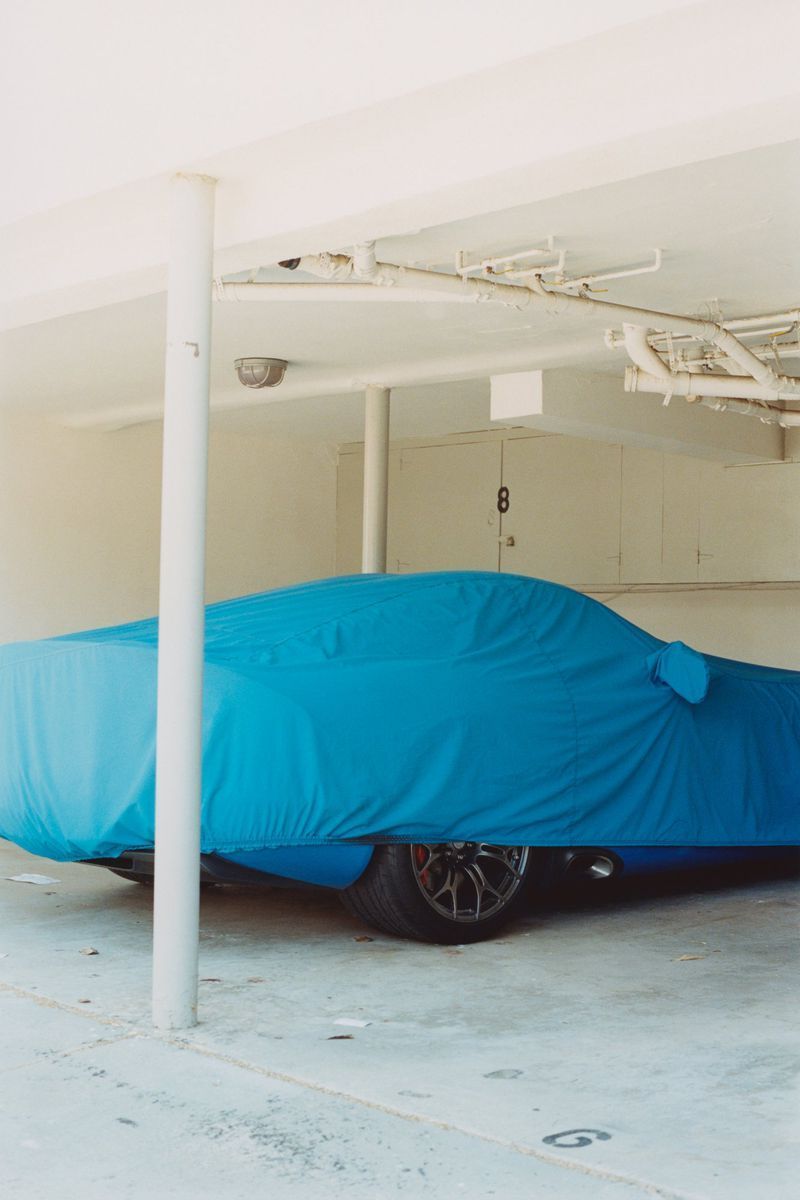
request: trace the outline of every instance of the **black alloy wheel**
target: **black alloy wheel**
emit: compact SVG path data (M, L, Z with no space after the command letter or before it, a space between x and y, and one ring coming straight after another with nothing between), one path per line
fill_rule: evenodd
M502 846L485 842L448 842L444 843L379 846L364 874L341 894L347 908L367 924L394 935L443 944L478 942L494 936L524 908L530 878L541 853L526 846Z

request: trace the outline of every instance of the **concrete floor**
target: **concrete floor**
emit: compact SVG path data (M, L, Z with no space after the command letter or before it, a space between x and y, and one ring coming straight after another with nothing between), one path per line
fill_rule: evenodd
M366 934L329 893L218 889L202 897L201 1026L183 1036L156 1035L148 1026L150 893L95 869L35 859L0 841L0 1188L3 1196L95 1200L270 1196L270 1200L374 1200L395 1196L585 1200L637 1200L641 1197L782 1200L796 1194L797 1153L790 1145L799 1112L793 1070L797 1057L797 881L773 871L734 885L731 878L632 887L592 900L559 896L493 943L447 950ZM50 887L11 882L6 877L27 870L57 877ZM362 1028L335 1024L341 1017L371 1022Z

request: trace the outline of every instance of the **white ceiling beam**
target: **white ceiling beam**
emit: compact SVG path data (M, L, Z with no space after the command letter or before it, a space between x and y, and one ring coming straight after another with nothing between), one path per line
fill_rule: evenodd
M244 147L174 166L220 178L215 272L228 273L291 256L389 236L684 164L788 140L800 133L800 96L792 38L775 39L767 57L751 54L751 15L746 6L712 3L692 6L691 37L681 10L625 27L625 71L609 72L608 63L620 55L620 34L615 31L287 132ZM166 176L139 181L0 229L0 329L164 290L167 249L163 234ZM797 21L795 5L776 0L766 6L784 27ZM681 87L674 87L674 64L680 63Z
M513 372L491 377L491 420L502 425L531 427L541 432L556 433L726 462L758 462L784 459L784 434L780 428L731 412L711 412L675 397L667 407L655 397L625 394L620 375L555 369L547 371Z
M0 74L5 102L3 137L4 188L0 194L0 224L170 170L177 164L198 161L221 149L248 143L476 72L519 57L541 53L687 5L687 0L571 0L568 5L531 5L529 0L505 0L487 17L482 5L455 0L371 0L367 20L363 0L343 0L331 7L314 0L238 0L202 4L202 19L188 20L185 4L144 0L131 7L98 0L37 0L36 5L13 4L0 41Z

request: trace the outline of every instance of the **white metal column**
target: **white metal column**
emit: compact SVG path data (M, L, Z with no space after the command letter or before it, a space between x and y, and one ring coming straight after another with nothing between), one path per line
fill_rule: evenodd
M156 856L153 955L153 1022L160 1029L184 1028L196 1023L199 916L199 881L205 549L210 347L213 263L214 180L200 175L177 175L172 182L162 483L158 667L158 703L156 769Z
M390 416L390 389L370 384L366 387L365 408L362 573L385 573L387 564L389 428Z

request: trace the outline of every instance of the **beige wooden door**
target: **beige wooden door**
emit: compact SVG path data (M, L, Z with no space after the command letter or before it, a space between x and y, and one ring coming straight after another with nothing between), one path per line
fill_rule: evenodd
M389 524L389 569L400 573L459 569L498 570L500 519L496 504L500 480L501 444L497 441L475 442L412 448L400 451L398 469L390 497Z
M509 510L502 520L501 569L581 587L600 586L619 582L621 543L621 447L556 435L506 441L503 449L502 483L509 489Z

